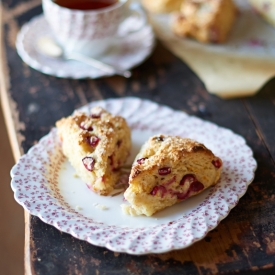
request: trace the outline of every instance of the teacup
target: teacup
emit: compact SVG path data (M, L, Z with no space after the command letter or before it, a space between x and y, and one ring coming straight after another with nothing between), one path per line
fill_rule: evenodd
M65 7L52 0L42 0L43 9L45 17L51 28L55 36L56 40L65 51L73 51L88 55L92 57L97 57L106 52L119 37L118 31L124 20L128 18L134 14L138 14L142 23L139 27L131 31L133 32L138 31L146 22L146 15L140 6L135 3L132 5L129 0L115 0L110 4L100 8L87 10L83 10Z

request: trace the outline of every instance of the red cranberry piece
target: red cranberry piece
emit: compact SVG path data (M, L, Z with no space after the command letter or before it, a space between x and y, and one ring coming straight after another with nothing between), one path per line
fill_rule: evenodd
M174 194L177 196L177 199L182 200L183 200L189 197L190 191L189 189L186 193L178 193L180 192Z
M155 196L159 191L161 196L163 199L163 197L167 191L165 187L161 185L158 185L154 187L150 194L154 196Z
M196 181L196 179L194 175L192 174L188 174L184 175L180 183L180 185L184 185L187 180L190 184L191 183L195 181Z
M214 160L213 159L212 163L216 168L220 168L222 165L221 161L218 159Z
M162 167L164 168L160 168L158 171L159 175L167 175L171 173L171 168L167 167Z
M107 158L110 160L110 165L113 166L114 162L113 157L113 153L112 155Z
M118 140L116 144L118 148L121 146L122 140Z
M215 43L217 43L219 39L219 33L220 33L218 28L216 27L212 27L210 30L210 40Z
M179 200L183 200L188 198L190 196L190 192L197 192L201 191L204 187L204 186L201 182L197 181L193 175L192 175L194 180L196 181L191 182L190 186L186 193L179 193L181 192L175 193L175 194Z
M92 137L88 137L88 141L90 145L94 147L97 146L97 145L100 140L101 139L96 136L90 136Z
M82 121L79 126L81 129L89 131L93 131L93 127L92 126L88 126L88 128L83 121Z
M146 158L142 158L137 160L138 164L143 164L146 159L148 159L147 156Z
M194 181L196 182L192 182L189 188L192 192L198 192L202 190L203 188L204 190L204 186L201 182L197 181Z
M157 139L156 140L160 142L164 141L164 137L160 136L155 138Z
M101 114L91 114L92 119L93 118L96 118L97 119L101 117Z
M94 158L90 157L86 157L82 159L83 164L88 171L93 171L94 166L95 162Z

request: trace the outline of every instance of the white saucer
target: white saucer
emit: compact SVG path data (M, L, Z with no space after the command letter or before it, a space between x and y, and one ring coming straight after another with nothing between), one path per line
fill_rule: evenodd
M16 45L18 53L25 63L26 63L31 67L43 73L57 77L78 79L85 78L98 78L112 75L77 61L70 61L48 57L38 52L36 48L36 42L39 38L47 36L47 37L54 38L51 30L43 15L43 14L34 18L23 26L17 37ZM122 70L127 70L143 62L151 53L155 44L155 37L152 29L150 25L145 25L142 29L134 33L128 35L115 42L111 50L104 55L100 60Z

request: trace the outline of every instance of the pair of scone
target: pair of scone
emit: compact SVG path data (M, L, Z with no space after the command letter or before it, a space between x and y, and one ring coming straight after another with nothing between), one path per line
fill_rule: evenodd
M150 138L142 147L133 164L129 180L129 186L123 195L130 204L122 206L124 212L131 215L142 215L150 216L160 210L200 193L207 188L216 184L220 176L222 165L221 159L217 157L208 149L204 145L190 139L163 135L158 135ZM131 137L130 130L124 118L112 115L100 107L94 107L89 115L78 112L71 116L62 119L56 123L64 154L69 160L79 176L90 188L101 195L108 195L114 188L120 176L120 169L125 162L129 154L131 146Z

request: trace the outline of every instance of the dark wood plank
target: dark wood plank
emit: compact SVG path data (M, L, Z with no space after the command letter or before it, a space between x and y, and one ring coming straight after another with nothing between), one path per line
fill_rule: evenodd
M127 96L135 96L152 100L216 123L221 126L229 128L246 138L248 145L252 148L259 167L254 180L246 194L225 220L203 240L186 249L157 255L133 256L121 253L115 253L103 248L96 247L62 232L32 216L30 222L30 261L29 266L32 274L183 274L254 274L275 274L275 252L275 208L273 183L275 175L275 147L272 139L275 132L273 119L275 95L272 91L275 87L275 79L271 81L255 96L250 98L234 99L225 101L208 93L203 84L185 64L159 44L152 56L140 66L133 70L133 78L127 80L117 76L95 80L78 80L60 79L42 74L26 66L19 58L11 41L11 28L15 25L20 26L42 10L40 6L12 15L19 2L5 0L6 12L11 15L4 25L6 34L4 41L10 84L9 94L11 105L16 104L17 117L13 118L15 125L25 125L19 129L19 134L25 139L19 142L24 153L54 126L56 120L71 113L74 109L90 101L105 98ZM27 4L35 2L30 0Z
M275 125L274 121L275 115L274 87L275 78L271 79L263 88L260 93L259 93L247 100L247 107L248 111L251 115L251 117L257 129L259 129L259 135L262 135L261 138L264 142L270 153L274 161L275 158L275 150L274 141Z

